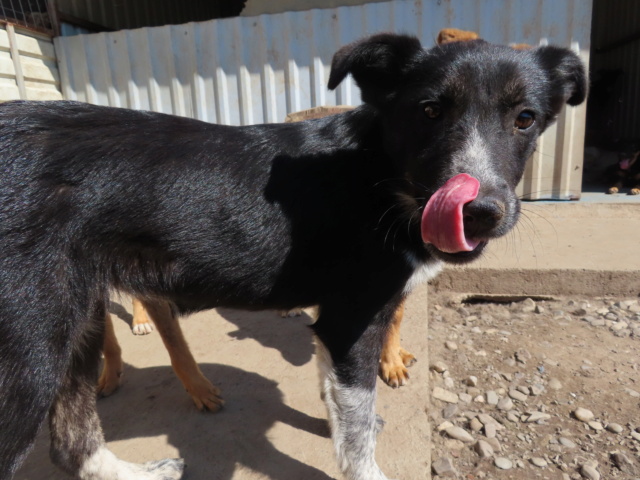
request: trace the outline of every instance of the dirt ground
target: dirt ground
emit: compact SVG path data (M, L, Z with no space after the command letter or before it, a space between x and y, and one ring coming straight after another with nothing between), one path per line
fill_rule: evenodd
M318 377L309 315L293 318L282 318L274 312L251 313L221 309L191 316L182 321L183 330L203 373L222 390L226 405L218 414L198 413L169 366L169 359L157 332L144 336L133 336L130 329L131 309L129 298L114 300L111 309L126 365L122 386L113 396L98 401L99 411L109 448L121 458L135 463L170 457L183 457L187 464L185 480L318 480L341 479L329 437L325 408L319 397ZM427 291L425 287L415 292L406 308L405 345L419 360L412 368L412 386L394 390L379 382L377 410L387 423L378 438L377 461L390 479L429 479L430 442L427 335ZM48 457L48 434L46 427L39 437L35 448L16 475L15 480L61 480L69 478L53 467Z
M480 303L466 302L460 294L433 293L423 286L410 296L402 329L403 345L418 357L407 386L394 390L379 382L378 411L388 423L378 439L377 460L389 478L409 480L430 478L430 457L448 462L452 470L435 477L471 480L543 479L560 480L589 478L633 480L640 478L640 431L633 434L640 425L640 310L637 298L559 297L551 300L518 298ZM309 315L296 318L281 318L274 312L250 313L227 310L205 312L183 320L184 332L206 376L220 387L227 403L222 413L212 414L197 412L169 366L168 357L156 332L140 337L130 334L131 309L127 299L117 299L111 306L127 365L121 390L98 403L108 445L122 459L139 462L166 457L184 457L188 465L185 479L245 480L264 479L287 480L341 479L334 460L323 404L319 398ZM35 448L15 478L19 480L67 479L50 464L46 431L42 432ZM471 435L472 441L451 439L446 426L458 426ZM456 395L456 403L449 403L430 396L436 387ZM592 426L575 418L573 413L579 406L593 413ZM488 440L495 451L485 459L477 452L478 440ZM511 406L505 410L489 403L490 392ZM507 471L495 466L498 456L512 465ZM487 427L476 419L495 421L494 429ZM511 391L520 389L520 400L510 398ZM591 464L599 477L582 470ZM618 424L622 431L613 434L611 424ZM528 422L534 412L541 419Z
M433 388L440 388L460 395L456 404L434 399L430 412L433 424L433 459L447 458L455 471L446 476L466 479L573 479L590 478L635 480L640 477L640 312L637 298L558 297L552 300L511 298L476 303L459 295L439 294L430 296L430 340ZM473 436L473 441L466 442L453 439L448 435L445 422L461 427ZM482 459L478 452L477 440L486 440L493 436L493 455ZM578 407L592 411L591 424L578 420L574 413ZM495 393L494 400L508 398L509 408L489 404L489 390ZM504 457L512 466L507 471L495 466L495 457ZM497 427L486 431L486 419ZM582 471L585 464L592 466L596 471Z

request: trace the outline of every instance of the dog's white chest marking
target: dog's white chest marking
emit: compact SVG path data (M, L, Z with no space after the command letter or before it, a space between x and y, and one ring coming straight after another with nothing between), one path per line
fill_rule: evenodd
M407 295L416 287L429 281L436 277L439 274L443 267L443 262L436 260L432 260L426 263L421 262L412 255L408 254L407 258L411 266L415 268L414 272L406 284L403 293Z

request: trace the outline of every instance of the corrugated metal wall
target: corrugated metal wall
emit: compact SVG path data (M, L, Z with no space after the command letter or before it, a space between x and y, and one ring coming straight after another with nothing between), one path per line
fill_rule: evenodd
M611 114L611 124L606 126L607 133L615 138L622 139L640 138L640 0L595 0L594 5L593 28L593 40L594 51L592 61L592 72L598 72L602 69L611 70L620 70L622 73L615 91L610 99L611 107L607 113Z
M9 24L0 24L0 101L4 101L16 99L43 100L54 100L62 98L58 68L53 43L49 37Z
M464 0L397 0L359 6L227 19L198 23L60 38L55 38L65 98L100 104L152 110L192 117L212 122L235 125L283 121L288 113L322 105L357 105L361 102L358 90L349 78L333 93L326 89L332 55L341 46L365 35L381 31L407 32L417 35L425 46L433 45L438 30L450 26L478 32L483 38L496 43L524 43L537 44L541 41L573 47L588 61L591 8L591 0L482 0L471 2ZM583 107L567 112L546 136L530 165L520 193L533 198L574 198L580 195L584 112Z

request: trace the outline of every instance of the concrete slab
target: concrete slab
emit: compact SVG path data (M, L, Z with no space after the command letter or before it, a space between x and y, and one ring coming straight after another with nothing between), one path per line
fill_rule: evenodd
M205 375L222 389L227 406L218 414L199 413L171 370L168 356L157 332L146 336L133 336L130 330L131 306L127 298L112 303L114 322L127 364L121 389L111 397L99 400L99 411L109 448L121 458L135 463L169 457L184 457L188 465L185 478L189 480L318 480L341 479L333 453L324 406L319 397L318 378L309 315L283 319L273 312L250 313L228 310L203 312L183 320L182 325L191 348ZM378 438L377 460L389 478L429 479L430 449L428 367L427 288L420 288L407 304L402 334L404 346L420 359L411 369L411 388L391 389L379 381L377 411L388 422ZM69 478L53 467L48 457L48 431L42 431L34 450L16 475L15 480L61 480Z
M467 292L511 294L553 294L617 295L634 296L640 294L640 251L638 237L640 230L640 198L629 196L624 203L605 203L592 201L523 203L523 216L516 229L506 237L490 243L483 258L470 266L447 268L433 283L436 290L447 289L452 291ZM591 199L612 199L616 196L594 195Z

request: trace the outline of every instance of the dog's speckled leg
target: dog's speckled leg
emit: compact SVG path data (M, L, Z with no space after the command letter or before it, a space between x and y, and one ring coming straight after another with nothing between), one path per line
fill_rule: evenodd
M184 462L180 459L168 459L140 464L135 464L126 462L119 459L105 447L100 447L95 453L85 460L77 474L77 478L82 480L181 480L184 469Z
M375 388L371 389L365 387L344 385L339 379L331 359L331 355L321 341L317 340L317 346L316 350L319 366L322 395L327 408L332 437L339 466L349 480L388 480L377 465L374 457L377 433L380 429L375 412L375 405L376 395Z
M165 460L139 465L133 464L120 460L106 448L102 431L96 409L95 381L98 372L100 349L102 338L99 326L107 311L102 307L98 307L94 316L95 323L86 329L81 340L77 342L69 368L49 413L50 423L51 445L50 454L53 462L64 471L81 480L176 480L181 478L184 466L182 460Z

